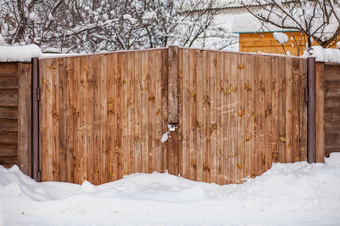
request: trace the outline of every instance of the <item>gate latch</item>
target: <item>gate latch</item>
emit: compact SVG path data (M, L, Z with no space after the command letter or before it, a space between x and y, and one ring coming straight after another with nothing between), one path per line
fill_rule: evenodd
M162 135L161 142L163 143L167 141L168 141L169 137L171 137L170 134L170 132L175 132L177 127L176 126L175 124L168 124L168 131Z

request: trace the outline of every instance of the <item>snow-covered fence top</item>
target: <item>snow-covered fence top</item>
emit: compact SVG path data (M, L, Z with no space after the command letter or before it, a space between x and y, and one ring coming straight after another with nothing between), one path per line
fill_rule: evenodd
M340 50L338 49L331 49L329 48L325 49L319 46L314 46L309 49L305 51L303 56L308 57L315 57L317 62L325 62L340 63Z
M0 62L30 62L32 58L41 56L41 51L39 47L35 45L28 45L26 46L0 46Z

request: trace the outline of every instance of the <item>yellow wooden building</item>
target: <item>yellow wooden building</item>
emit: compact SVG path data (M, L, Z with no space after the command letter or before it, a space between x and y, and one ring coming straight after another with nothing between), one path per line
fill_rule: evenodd
M259 52L277 54L284 54L298 56L302 56L306 48L307 38L305 34L300 31L296 30L284 29L280 28L268 23L263 24L252 15L248 13L244 13L240 11L240 13L234 15L233 21L232 32L239 34L239 52L253 52L257 53ZM280 43L273 35L280 36L285 36L289 38L284 41ZM340 37L338 35L338 39L333 42L328 48L336 48ZM311 45L319 45L316 41Z
M281 32L288 36L288 40L286 43L282 44L275 39L272 32L264 32L258 33L260 32L239 33L239 52L258 52L280 54L288 54L297 56L302 55L305 49L306 38L301 33L297 31L293 31L289 32Z
M286 43L282 44L273 37L274 32L245 32L239 33L239 52L258 52L280 54L285 54L297 56L301 56L304 52L306 48L307 39L305 35L298 31L285 31L281 33L285 33L288 37L288 41ZM331 47L336 49L336 43ZM313 45L318 45L318 43L314 42Z

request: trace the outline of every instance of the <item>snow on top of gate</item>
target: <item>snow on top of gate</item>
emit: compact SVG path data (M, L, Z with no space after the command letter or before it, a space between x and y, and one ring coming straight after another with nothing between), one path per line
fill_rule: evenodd
M30 62L32 58L41 56L41 52L40 48L36 45L27 45L25 46L0 46L0 62Z

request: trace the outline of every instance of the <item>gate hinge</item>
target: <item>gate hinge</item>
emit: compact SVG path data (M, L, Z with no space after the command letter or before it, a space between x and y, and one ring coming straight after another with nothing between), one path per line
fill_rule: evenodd
M40 87L37 87L36 90L35 97L35 101L40 102Z
M40 182L41 180L41 172L39 170L37 173L37 181Z

